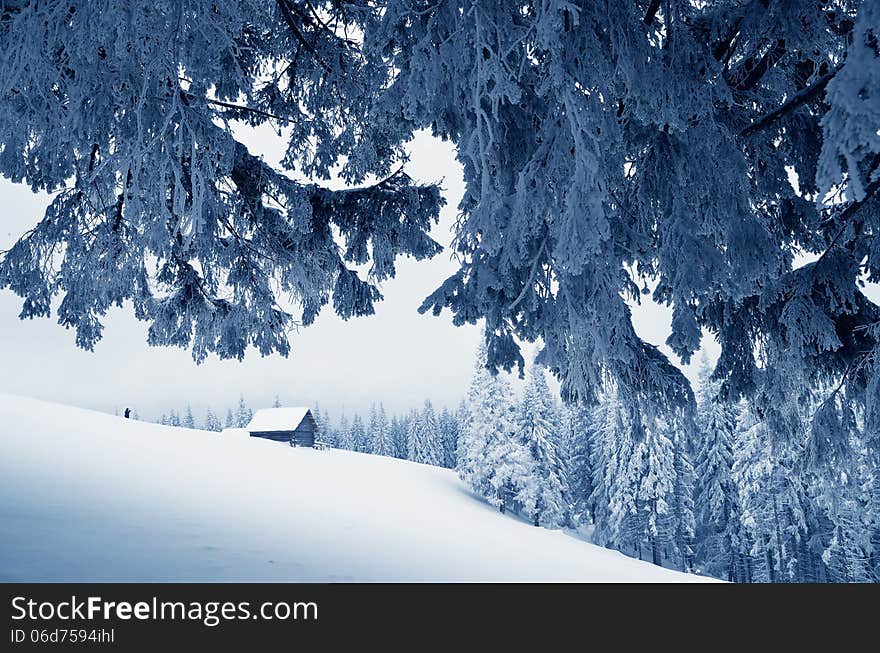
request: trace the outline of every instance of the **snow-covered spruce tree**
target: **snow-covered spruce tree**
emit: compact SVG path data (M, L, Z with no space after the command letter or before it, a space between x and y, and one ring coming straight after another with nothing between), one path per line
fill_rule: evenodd
M877 580L871 568L874 546L871 540L872 522L872 484L874 469L872 448L866 445L866 435L861 427L865 420L860 418L846 426L847 431L831 441L846 442L846 446L835 448L824 455L817 455L816 429L807 427L807 444L802 464L808 502L805 508L808 536L801 546L799 572L802 580L810 582L825 580L832 582L868 582ZM817 459L825 462L816 466ZM824 410L821 404L817 410Z
M880 460L878 456L880 451L872 447L868 451L868 457L869 463L867 471L867 478L865 484L865 489L867 508L866 513L868 528L870 552L869 569L873 582L880 582Z
M247 405L242 394L240 397L235 414L235 426L238 428L245 428L249 423L253 416L253 412Z
M561 438L561 425L557 409L552 399L542 367L533 365L516 414L515 436L519 444L527 450L532 459L535 490L534 511L527 515L537 525L553 528L561 526L567 518L567 504L564 482L565 478L564 467L559 455L558 444Z
M193 414L191 405L187 404L186 408L181 424L185 428L195 429L195 419Z
M674 423L673 442L674 485L671 500L671 511L673 522L672 544L674 553L682 570L689 572L694 571L695 521L694 508L695 472L688 450L688 436L694 432L694 424L690 416L678 416Z
M485 341L480 344L476 357L473 374L465 402L466 414L462 422L457 451L457 471L461 479L471 487L475 493L485 498L492 504L504 510L512 492L509 481L515 474L507 468L502 475L500 468L506 458L513 464L512 448L514 427L514 409L510 384L499 374L493 374L487 368L487 350Z
M591 493L586 501L592 514L594 525L593 538L596 543L642 558L647 556L656 564L668 564L686 570L692 569L694 537L693 492L693 469L686 451L687 415L682 413L654 414L648 406L624 406L612 385L589 417L580 420L587 435L588 460L580 463L590 476L588 481L576 481L582 486L590 488Z
M368 433L363 420L359 414L355 414L352 420L351 426L348 437L350 450L362 453L369 453L369 446Z
M610 469L610 518L609 529L612 535L611 543L619 550L642 560L653 552L645 548L648 538L650 508L643 506L642 499L646 492L642 485L647 464L644 426L639 422L633 421L628 414L625 428L619 435L619 441L611 443Z
M391 422L390 428L393 445L393 456L399 459L408 459L408 422L406 416L393 416Z
M442 466L450 469L454 469L456 465L456 455L458 443L459 431L459 422L457 416L444 407L438 418L438 426L440 437L442 452Z
M250 345L264 354L289 352L288 332L294 324L310 324L328 301L342 318L372 313L380 281L394 275L396 256L430 257L440 248L427 234L441 203L438 188L415 185L397 166L403 157L395 126L383 126L366 113L390 79L391 69L349 36L373 21L378 8L363 2L210 0L45 3L17 0L0 4L0 175L56 194L43 219L0 259L0 288L10 288L24 299L21 317L48 316L59 295L58 322L77 331L77 344L90 350L102 335L102 317L111 306L131 302L137 318L148 321L150 344L189 347L198 362L212 352L222 358L241 358ZM321 181L340 163L342 177L356 187L337 191L295 179L250 153L232 131L234 121L254 125L271 123L283 131L287 147L282 167ZM281 297L295 299L296 315L281 306ZM365 280L353 268L370 262Z
M227 413L224 425L225 428L234 428L236 425L235 419L231 408L227 409Z
M594 428L591 446L592 451L593 491L591 498L595 513L595 526L593 537L596 543L619 550L642 559L648 532L648 512L643 504L642 498L647 492L642 486L647 464L645 440L647 436L644 425L639 415L622 404L616 389L612 387L603 398L594 415Z
M395 451L391 428L383 404L380 403L376 412L375 419L371 421L372 454L391 457L394 456Z
M409 460L430 465L442 466L444 458L437 417L430 401L426 399L422 413L413 413L410 420L408 432L408 448Z
M377 426L377 410L375 402L373 402L370 407L370 411L366 428L366 437L369 442L369 452L373 453L373 448L375 433Z
M616 483L617 468L614 464L616 447L622 443L628 442L629 438L616 391L612 387L602 398L592 412L590 438L590 449L591 493L588 499L594 523L593 539L598 544L611 547L616 539L612 526L612 496Z
M319 423L319 432L323 441L331 447L338 447L338 435L337 431L333 426L328 411L324 410Z
M563 407L563 431L567 434L568 443L565 449L567 454L566 465L567 491L570 504L569 512L570 516L568 525L572 527L595 523L595 510L592 497L594 486L594 477L592 447L594 426L593 417L593 410L583 405L575 405Z
M749 578L754 582L783 582L800 580L798 564L803 565L803 543L808 538L809 516L805 484L797 461L803 446L789 446L773 439L766 422L761 420L746 406L742 406L734 449L733 478L739 490L742 509L742 521L752 545Z
M329 425L324 422L324 417L320 411L319 405L317 402L309 409L315 422L316 431L315 434L315 439L320 441L327 442L326 435L326 430Z
M220 421L213 411L209 406L206 412L204 423L204 429L209 431L218 432L222 430L222 426Z
M670 504L675 485L674 446L671 425L664 420L658 420L647 428L644 437L636 445L634 459L641 462L642 467L639 471L637 506L644 512L644 535L648 543L652 561L656 565L661 565L663 561L662 552L670 547L673 541L674 524Z
M869 496L864 492L869 487L864 476L842 472L838 480L838 487L831 489L827 487L827 483L823 483L813 492L825 509L831 529L830 538L822 553L822 560L827 569L828 580L835 582L878 582L870 565L873 557L873 545L871 541L871 509Z
M460 449L460 442L463 430L469 419L469 413L466 399L461 399L455 413L455 418L457 426L457 434L456 447L453 456L455 460L455 465L453 469L458 469L458 457Z
M330 419L329 414L326 410L322 412L318 404L316 402L311 411L316 423L317 430L316 435L316 439L331 447L338 447L338 435L336 429L334 429Z
M352 429L344 412L340 417L337 431L338 435L337 439L339 448L353 451L355 448L352 436Z
M878 192L880 188L880 44L880 8L875 0L744 2L740 0L604 2L561 0L486 3L472 0L414 4L408 0L386 0L381 20L366 29L367 49L384 52L397 73L375 115L402 109L409 119L397 126L408 134L423 127L456 144L466 183L455 243L462 265L421 307L436 312L449 307L457 324L486 318L490 366L524 365L516 339L544 342L539 360L560 377L565 395L595 398L609 372L625 404L640 396L657 403L690 403L689 384L659 350L640 339L633 329L628 301L636 301L650 279L655 300L672 306L672 332L666 342L683 362L699 348L702 328L716 337L723 349L716 372L729 399L761 393L762 410L772 412L784 393L807 396L823 385L843 384L841 415L852 405L877 401L868 384L880 384L880 366L863 365L876 357L880 311L858 288L861 278L880 279ZM815 255L815 262L795 267L793 253L800 250Z
M407 451L407 460L414 460L415 453L415 441L419 436L419 432L421 427L419 421L419 414L414 408L407 416L406 423L407 429L406 433Z
M694 505L696 520L697 562L705 573L739 582L748 582L746 558L749 550L743 531L739 492L732 476L734 443L737 429L737 408L719 396L720 383L711 381L708 360L704 357L699 374L699 382L696 393L698 401L697 426L699 437L695 463L696 482Z
M340 442L340 436L339 429L334 426L331 421L328 412L325 410L320 427L321 438L328 446L335 448L341 447Z
M169 418L168 423L172 426L181 426L181 420L179 416L176 411L172 409L169 414Z

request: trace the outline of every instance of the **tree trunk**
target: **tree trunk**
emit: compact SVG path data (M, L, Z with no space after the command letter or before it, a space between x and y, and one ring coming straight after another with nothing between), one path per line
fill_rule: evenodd
M764 539L765 552L768 575L769 583L776 583L775 571L772 551L770 547L770 536L765 534Z
M650 538L652 553L652 563L658 566L662 566L660 559L660 552L659 548L657 544L656 537Z

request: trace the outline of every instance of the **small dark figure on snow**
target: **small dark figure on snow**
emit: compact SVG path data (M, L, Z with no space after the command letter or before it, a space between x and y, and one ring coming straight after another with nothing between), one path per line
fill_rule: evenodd
M124 417L127 419L131 418L130 417L130 408L127 407L124 412Z

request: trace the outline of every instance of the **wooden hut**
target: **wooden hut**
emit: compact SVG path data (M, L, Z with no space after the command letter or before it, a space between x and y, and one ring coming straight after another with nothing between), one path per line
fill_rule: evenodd
M262 409L256 411L247 427L251 437L258 437L288 443L292 446L314 447L316 438L317 424L309 408L302 407L281 407Z

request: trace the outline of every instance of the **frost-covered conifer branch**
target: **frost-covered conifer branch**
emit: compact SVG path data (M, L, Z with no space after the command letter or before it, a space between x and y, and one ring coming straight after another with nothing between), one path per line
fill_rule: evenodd
M726 394L781 408L834 386L853 360L876 356L876 308L858 284L880 278L876 160L880 152L878 3L855 0L616 2L557 0L515 2L360 0L354 2L194 0L166 5L97 1L71 7L24 1L4 4L0 41L0 172L46 191L65 187L38 228L3 257L0 281L24 297L24 316L47 314L55 297L64 297L63 323L77 326L87 346L100 336L100 317L112 305L131 301L144 320L162 314L151 340L239 356L242 342L273 352L287 323L276 293L292 296L306 325L330 301L344 317L369 312L380 295L377 283L394 275L396 256L427 257L438 250L427 234L440 203L439 192L392 173L405 157L403 145L422 128L454 143L467 183L453 240L459 268L421 307L436 314L449 307L455 324L486 321L488 366L522 370L521 341L542 341L541 361L561 379L566 397L593 399L611 382L623 403L679 408L692 402L689 384L664 351L687 363L709 333L723 345L717 373ZM316 180L302 185L246 152L221 120L235 118L251 124L286 123L284 166ZM630 306L642 286L673 311L667 351L643 341L632 325ZM867 410L875 370L857 364L838 395ZM355 190L332 192L316 184L338 169ZM794 267L799 251L818 257L816 264Z
M288 332L292 324L309 324L329 301L342 317L369 314L381 296L376 283L393 276L397 256L428 257L441 249L428 235L442 202L437 187L416 185L404 172L389 173L402 154L401 142L370 123L366 112L389 71L366 58L355 42L340 34L369 11L358 4L192 0L174 4L93 2L69 7L56 3L5 3L0 34L0 172L15 181L26 181L35 189L62 189L39 224L0 258L0 284L24 297L22 317L49 316L58 298L58 322L77 331L77 344L91 349L102 335L101 319L111 307L131 302L138 317L149 322L151 344L189 347L199 362L208 354L241 358L250 345L264 354L289 351ZM323 177L344 156L346 177L356 188L338 191L296 182L248 152L224 121L232 116L255 125L273 119L291 127L286 165ZM281 29L285 10L316 57L296 59L291 29ZM351 266L370 263L367 281ZM333 60L332 71L319 63ZM364 185L373 176L382 181Z
M515 11L464 2L425 7L415 18L402 3L390 2L379 32L399 73L389 95L405 100L408 111L457 144L468 184L455 243L463 268L426 300L422 310L452 309L456 323L487 317L490 363L507 367L518 363L513 338L543 339L542 361L563 379L563 387L585 397L609 375L629 402L644 392L659 401L688 400L672 364L629 331L625 297L632 282L623 269L636 269L655 285L654 299L673 306L672 334L666 343L685 361L698 347L704 330L717 336L725 348L719 370L729 391L751 395L782 378L763 371L775 365L800 382L799 395L822 378L836 380L857 348L847 330L870 321L873 307L856 286L865 268L844 254L806 273L792 269L791 251L806 249L820 255L827 243L822 190L833 177L839 189L848 185L846 176L825 175L816 165L829 106L858 103L858 85L872 78L856 71L876 70L857 38L875 18L865 3L849 2L830 8L805 2L784 8L767 2L659 3L619 3L598 8L590 3L524 3ZM873 145L851 157L865 183L850 198L860 198L874 180L865 171ZM865 249L849 228L840 236L846 252ZM538 259L546 261L551 290L533 274ZM873 144L875 127L861 128L853 118L851 125ZM791 185L789 169L796 171L799 189Z

